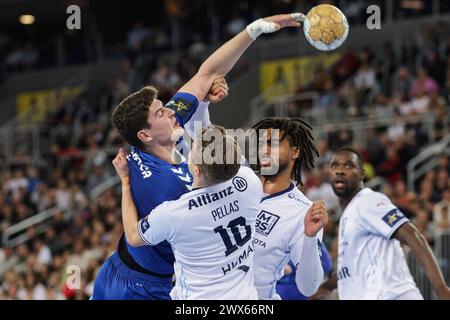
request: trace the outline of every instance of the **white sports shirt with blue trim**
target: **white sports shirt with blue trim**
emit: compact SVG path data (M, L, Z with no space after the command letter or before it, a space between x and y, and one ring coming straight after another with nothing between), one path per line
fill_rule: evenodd
M261 202L256 224L256 230L254 241L256 249L255 258L255 283L258 293L259 299L271 299L278 300L282 298L276 293L276 283L284 274L284 267L291 259L295 267L299 264L305 238L304 231L304 219L306 214L312 203L306 196L292 184L284 191L264 197ZM316 242L319 251L323 232L320 230Z
M409 271L403 251L398 240L391 238L395 231L401 226L409 221L389 199L383 194L372 190L368 188L364 188L354 197L345 209L340 219L339 230L338 268L337 273L339 298L345 300L390 300L400 298L406 294L414 294L419 300L421 296Z
M171 293L172 299L257 299L257 293L254 285L253 258L255 249L252 239L255 232L255 222L263 192L260 180L250 168L241 166L236 176L225 182L207 188L197 189L183 195L177 200L165 202L153 209L151 213L139 222L138 227L141 238L149 245L156 245L162 241L166 240L171 244L175 257L175 264L176 284Z

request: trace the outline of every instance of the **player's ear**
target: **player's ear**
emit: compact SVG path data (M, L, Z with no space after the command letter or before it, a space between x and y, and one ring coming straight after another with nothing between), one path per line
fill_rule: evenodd
M153 139L153 138L149 130L147 129L143 129L139 131L138 130L137 137L143 144L144 142L144 144L152 141Z
M200 167L201 166L195 165L193 165L193 173L192 171L193 176L198 178L202 175L202 171Z
M367 180L367 177L366 172L363 166L362 168L361 166L360 171L363 183L364 182L368 181Z
M300 156L301 152L299 147L294 147L293 150L292 154L292 158L293 160L297 160Z

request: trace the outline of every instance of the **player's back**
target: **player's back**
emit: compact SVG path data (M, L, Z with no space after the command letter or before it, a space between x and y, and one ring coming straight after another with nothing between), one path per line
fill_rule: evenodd
M172 245L176 261L175 268L177 283L171 295L177 299L257 299L257 294L254 286L253 263L254 248L252 239L254 234L256 217L262 194L262 187L259 179L251 169L242 166L236 176L225 182L206 188L195 190L181 196L179 200L168 202L167 207L168 218L173 227L170 239L167 239Z

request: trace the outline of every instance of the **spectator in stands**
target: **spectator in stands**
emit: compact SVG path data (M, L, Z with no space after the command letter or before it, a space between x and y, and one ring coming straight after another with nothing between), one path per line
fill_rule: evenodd
M446 61L441 60L438 55L436 51L431 49L426 51L422 64L423 68L432 79L436 82L438 86L443 87L445 83L446 77Z
M442 200L435 205L433 211L433 219L436 232L444 232L450 230L450 188L447 188L443 193Z
M421 68L418 73L417 79L415 81L412 85L410 95L412 97L414 97L433 94L433 93L437 93L439 89L439 87L437 83L434 79L430 77L425 69Z
M401 99L404 97L409 97L414 80L413 76L411 74L410 70L405 66L400 66L397 70L393 83L393 89L392 91L393 97Z

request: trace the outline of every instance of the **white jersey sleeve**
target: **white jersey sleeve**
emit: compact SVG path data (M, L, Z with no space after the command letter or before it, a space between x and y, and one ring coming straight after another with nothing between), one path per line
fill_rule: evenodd
M296 269L296 275L295 279L297 287L302 294L306 296L311 296L317 291L323 279L324 274L321 262L321 250L320 246L323 233L322 229L315 237L307 237L304 233L304 223L298 227L294 235L289 242L290 254L291 261L293 262Z
M151 245L156 245L165 240L171 241L174 235L174 227L172 222L169 217L169 213L168 202L164 202L154 209L153 209L149 215L142 219L138 223L138 228L139 234L142 239L146 244Z
M195 112L189 120L185 125L184 128L188 134L192 139L194 139L196 134L195 129L199 129L206 128L211 124L209 112L209 102L201 101L203 102L200 102Z
M385 238L390 239L395 231L403 224L409 221L399 209L392 203L388 197L381 193L377 192L374 192L367 195L361 205L361 222L363 225L364 229L373 234L381 236Z

